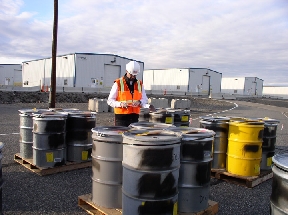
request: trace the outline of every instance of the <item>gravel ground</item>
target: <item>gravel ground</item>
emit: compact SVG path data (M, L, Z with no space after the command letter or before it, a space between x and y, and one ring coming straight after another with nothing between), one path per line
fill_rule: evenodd
M19 153L19 116L18 110L28 108L47 108L47 102L49 97L46 92L31 96L26 95L25 99L21 100L25 95L11 92L9 95L0 93L1 98L0 110L1 114L0 127L0 142L4 143L2 163L3 180L2 191L3 213L9 215L71 215L83 215L87 213L77 205L77 200L78 196L91 193L92 186L91 175L92 171L91 168L80 169L41 177L25 168L13 160L14 154ZM199 120L201 116L209 115L216 116L262 117L268 117L280 120L279 126L277 132L276 153L288 151L287 134L288 136L288 123L287 119L288 105L283 101L266 100L262 102L263 104L252 101L235 100L231 101L200 98L192 98L191 108L192 126L199 127ZM219 203L219 214L224 215L269 215L269 211L272 179L262 183L252 189L240 186L234 184L211 178L210 199ZM56 108L77 108L81 110L87 110L88 106L88 99L96 97L102 98L103 95L85 94L72 94L73 96L64 93L58 96L56 103ZM98 113L96 119L97 126L104 126L113 125L113 113ZM280 107L276 107L279 103L284 104ZM41 100L42 96L46 99ZM30 103L26 103L29 99Z

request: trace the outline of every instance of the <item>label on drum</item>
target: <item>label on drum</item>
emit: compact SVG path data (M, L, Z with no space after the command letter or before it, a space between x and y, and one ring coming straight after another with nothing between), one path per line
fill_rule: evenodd
M172 124L173 120L172 121L172 117L166 117L165 122L167 124Z
M60 158L54 158L54 162L61 162L62 159Z
M82 151L82 160L87 160L88 158L88 151Z
M272 157L268 157L267 160L266 166L267 164L267 166L271 166L272 164Z
M260 173L260 166L257 164L255 164L254 169L255 173Z
M173 215L177 215L178 213L178 202L175 202L173 208Z
M181 118L181 122L188 122L189 118L188 116L182 116Z
M46 154L46 162L53 162L54 158L53 160L53 152L49 152L47 153Z

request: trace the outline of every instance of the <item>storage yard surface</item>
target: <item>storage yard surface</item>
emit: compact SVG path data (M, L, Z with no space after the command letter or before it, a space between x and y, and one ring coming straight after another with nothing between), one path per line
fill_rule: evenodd
M19 109L43 108L47 108L49 104L41 103L14 103L10 104L0 104L0 111L1 115L0 126L0 142L4 142L4 147L2 151L2 178L3 180L2 191L3 213L8 215L39 215L61 214L74 215L88 214L78 206L78 196L80 196L91 193L92 189L91 173L92 173L91 167L78 169L42 176L38 175L14 161L14 155L19 152ZM236 100L228 101L224 100L202 99L192 99L191 111L192 119L192 127L199 127L199 117L209 114L213 116L228 116L249 117L253 118L258 117L269 117L275 119L280 120L277 130L277 140L275 153L280 152L288 152L288 145L287 141L288 131L288 103L280 102L277 100L265 100L264 104L255 103L255 100L249 102ZM218 214L237 215L266 215L270 214L270 197L272 189L272 178L252 188L248 188L211 177L210 200L217 202L219 205L219 210ZM113 125L113 113L98 113L96 120L97 126ZM61 108L78 108L81 110L87 110L88 103L56 103L56 107ZM283 107L276 107L279 103Z

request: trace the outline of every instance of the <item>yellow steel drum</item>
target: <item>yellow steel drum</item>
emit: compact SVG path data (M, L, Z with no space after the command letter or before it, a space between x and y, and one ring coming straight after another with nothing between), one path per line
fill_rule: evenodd
M244 121L236 121L230 120L229 125L229 131L228 138L230 138L231 140L248 141L246 142L257 141L261 141L261 143L263 139L264 127L264 122L260 120L256 121L257 120L251 120L247 119Z
M256 176L260 174L260 167L262 152L262 146L264 127L264 122L260 120L254 120L246 119L238 121L231 120L229 123L228 142L227 153L226 166L226 170L230 173L242 176Z

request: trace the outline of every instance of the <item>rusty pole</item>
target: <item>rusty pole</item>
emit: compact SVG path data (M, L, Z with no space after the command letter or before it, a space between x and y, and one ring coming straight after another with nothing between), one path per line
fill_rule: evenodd
M53 29L52 48L52 60L51 79L51 83L49 97L49 108L55 108L56 92L56 63L57 45L57 39L58 21L58 0L54 0L54 16Z

